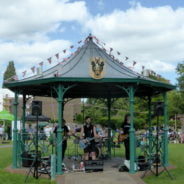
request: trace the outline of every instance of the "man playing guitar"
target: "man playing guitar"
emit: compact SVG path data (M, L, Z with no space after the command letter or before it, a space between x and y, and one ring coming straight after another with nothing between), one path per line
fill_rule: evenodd
M122 127L121 127L123 130L124 134L124 138L123 142L124 140L125 152L125 156L126 160L130 160L130 145L129 141L130 143L129 136L130 122L130 114L126 114L124 120L123 124L122 122Z
M65 152L67 148L67 140L69 135L70 135L68 127L66 126L66 122L63 118L62 134L62 139L63 137L62 144L62 158L63 160L65 156ZM53 134L54 132L57 138L57 130L58 126L57 125L53 131Z
M87 148L86 146L84 149L84 160L89 160L89 156L91 153L92 159L92 160L96 160L96 155L95 151L96 147L95 146L95 142L94 138L98 136L96 132L96 128L95 126L91 124L91 117L87 116L85 119L85 123L83 127L81 129L80 137L81 139L85 139L84 141L88 142Z

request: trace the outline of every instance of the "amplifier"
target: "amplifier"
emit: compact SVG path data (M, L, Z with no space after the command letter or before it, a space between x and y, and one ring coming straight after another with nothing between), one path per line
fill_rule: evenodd
M104 165L103 160L86 160L88 161L84 161L85 172L86 171L95 171L93 172L98 171L103 171L103 163Z

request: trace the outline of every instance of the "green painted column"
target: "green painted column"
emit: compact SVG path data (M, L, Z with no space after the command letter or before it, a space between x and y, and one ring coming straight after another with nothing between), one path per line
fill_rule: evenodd
M163 93L164 107L164 126L163 141L163 164L164 166L168 166L168 112L167 97L167 93L165 92Z
M22 152L25 151L25 140L26 134L25 136L26 131L25 126L25 122L26 108L26 96L27 95L23 94L23 98L22 111L22 141L23 143Z
M51 157L51 180L55 180L56 174L56 169L55 171L56 167L56 160L55 156L56 158L55 154L52 154Z
M148 136L149 144L149 151L148 149L149 153L149 158L150 158L152 154L153 140L152 132L153 132L152 128L151 115L151 98L149 95L148 100L148 122L149 130L148 128L149 132Z
M17 135L17 167L20 168L21 166L22 161L21 156L22 151L21 142L21 135L19 132Z
M111 159L111 125L110 127L111 123L111 98L108 98L107 101L108 115L108 155Z
M135 164L135 132L133 120L134 118L134 88L135 87L131 86L129 88L129 100L130 116L130 124L131 124L129 132L130 140L130 168L129 173L135 173L134 162Z
M17 146L18 148L17 139L17 132L18 134L17 125L17 118L18 112L17 114L18 108L18 93L16 90L14 100L13 106L14 104L14 121L13 136L13 162L12 166L13 168L17 168L18 167L17 162L17 154L18 156L17 150L18 152Z
M57 137L57 159L56 157L57 161L57 174L63 174L62 167L62 127L63 111L62 113L63 109L63 104L64 86L60 84L58 86L58 120Z

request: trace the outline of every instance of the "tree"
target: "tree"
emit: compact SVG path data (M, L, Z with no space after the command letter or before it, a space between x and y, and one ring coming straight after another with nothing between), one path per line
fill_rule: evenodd
M99 99L90 98L84 103L84 107L82 107L82 109L84 108L84 116L88 115L92 117L93 117L93 122L97 124L102 124L107 126L108 122L107 111L107 99ZM144 97L135 97L134 104L134 124L136 129L140 129L147 128L148 126L148 97L146 96ZM111 123L113 127L119 128L121 125L123 120L126 113L129 113L129 100L127 96L126 98L124 98L112 99L113 103L111 105ZM169 114L169 118L174 118L175 114L184 113L184 93L183 95L178 91L171 91L168 95ZM167 83L169 81L162 77L155 75L151 75L150 73L149 77L155 80L156 80ZM161 94L156 96L152 97L152 103L155 102L159 102L163 101L163 97ZM82 122L83 118L83 114L81 113L82 114L78 114L77 119L78 122ZM156 118L152 118L152 125L156 124ZM152 115L154 115L154 109L152 104L151 111ZM163 116L161 119L163 123Z
M177 79L178 81L178 86L180 90L180 91L184 91L184 60L182 63L178 63L177 68L176 66L176 71L179 76Z
M168 95L168 99L169 113L170 117L174 117L176 113L177 114L183 114L184 112L184 99L183 101L184 97L184 61L180 63L179 62L176 68L176 71L178 75L177 82L178 80L178 90L169 92Z
M84 104L84 114L85 116L90 115L93 119L93 123L107 126L108 125L107 104L107 99L100 99L89 98ZM120 128L124 119L125 114L129 113L129 102L128 98L114 98L113 100L112 98L111 109L111 128L115 129L116 128ZM146 99L135 98L135 124L136 128L143 128L146 126L147 118L147 104ZM83 118L83 114L82 113L77 115L77 120L78 122L82 122Z
M15 68L14 63L13 61L9 61L9 63L3 77L4 80L9 80L7 79L14 80L15 80L14 77L15 75L16 77L16 72Z
M171 118L175 116L175 114L183 114L184 112L184 105L183 94L179 91L172 91L168 93L168 109L169 117Z

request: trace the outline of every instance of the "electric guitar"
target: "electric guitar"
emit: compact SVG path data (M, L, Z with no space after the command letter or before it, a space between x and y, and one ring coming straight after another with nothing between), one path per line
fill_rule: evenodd
M118 137L118 142L122 142L126 140L128 138L128 134L119 134Z
M92 140L96 139L95 138L95 137L91 138L88 138L80 140L79 143L80 148L84 149L90 145Z

